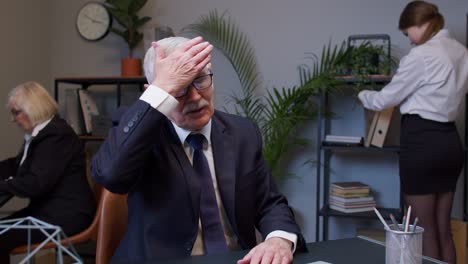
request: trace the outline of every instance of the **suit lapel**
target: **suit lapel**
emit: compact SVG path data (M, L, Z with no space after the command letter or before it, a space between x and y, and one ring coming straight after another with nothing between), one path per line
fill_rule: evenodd
M193 214L197 218L199 217L200 197L201 187L196 174L186 154L174 128L171 122L169 120L166 124L166 133L168 133L169 143L170 148L173 153L175 158L178 162L185 179L186 185L190 193Z
M235 219L235 194L236 178L235 171L234 138L229 133L223 124L214 115L212 119L212 128L211 137L213 154L216 176L219 190L224 208L233 228L237 231L234 219Z

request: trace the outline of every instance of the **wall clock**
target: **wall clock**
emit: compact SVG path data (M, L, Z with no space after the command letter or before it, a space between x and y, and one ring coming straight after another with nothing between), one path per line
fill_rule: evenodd
M104 5L100 3L96 2L89 2L82 7L79 12L76 19L76 23L77 29L81 37L87 40L91 41L95 41L101 39L106 36L109 31L112 22L112 18L110 14Z

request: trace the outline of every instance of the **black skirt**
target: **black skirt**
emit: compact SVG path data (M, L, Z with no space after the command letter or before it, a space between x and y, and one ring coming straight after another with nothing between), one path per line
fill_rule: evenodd
M457 180L463 167L464 159L464 151L454 122L438 122L421 118L419 115L409 114L404 114L401 119L401 130L400 139L401 151L399 157L399 164L401 189L404 194L415 195L449 192L455 192Z

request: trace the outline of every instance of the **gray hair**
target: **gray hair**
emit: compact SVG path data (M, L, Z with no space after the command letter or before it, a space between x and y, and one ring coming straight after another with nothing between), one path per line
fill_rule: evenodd
M157 41L158 47L162 49L166 56L172 53L177 47L186 42L190 40L190 39L183 37L168 37ZM149 85L154 81L154 68L155 56L156 54L154 48L151 46L147 51L145 55L144 62L143 66L145 75Z
M14 106L23 111L27 115L33 126L34 126L47 120L54 116L58 111L58 106L56 102L49 94L43 86L36 82L31 81L21 84L17 86L9 93L7 107L11 110Z

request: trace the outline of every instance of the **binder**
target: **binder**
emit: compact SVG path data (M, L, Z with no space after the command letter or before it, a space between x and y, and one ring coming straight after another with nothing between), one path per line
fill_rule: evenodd
M378 113L378 116L376 121L375 128L372 134L372 139L371 137L370 145L378 147L383 147L385 140L391 121L394 108L389 108Z
M376 127L379 116L379 112L375 112L373 115L372 121L369 127L369 129L365 139L364 145L365 147L369 147L371 143L372 138Z
M88 91L86 90L80 89L78 92L79 97L79 101L81 106L86 133L89 134L92 132L92 125L91 121L93 117L93 115L99 115L99 110L98 112L97 106L95 102Z

